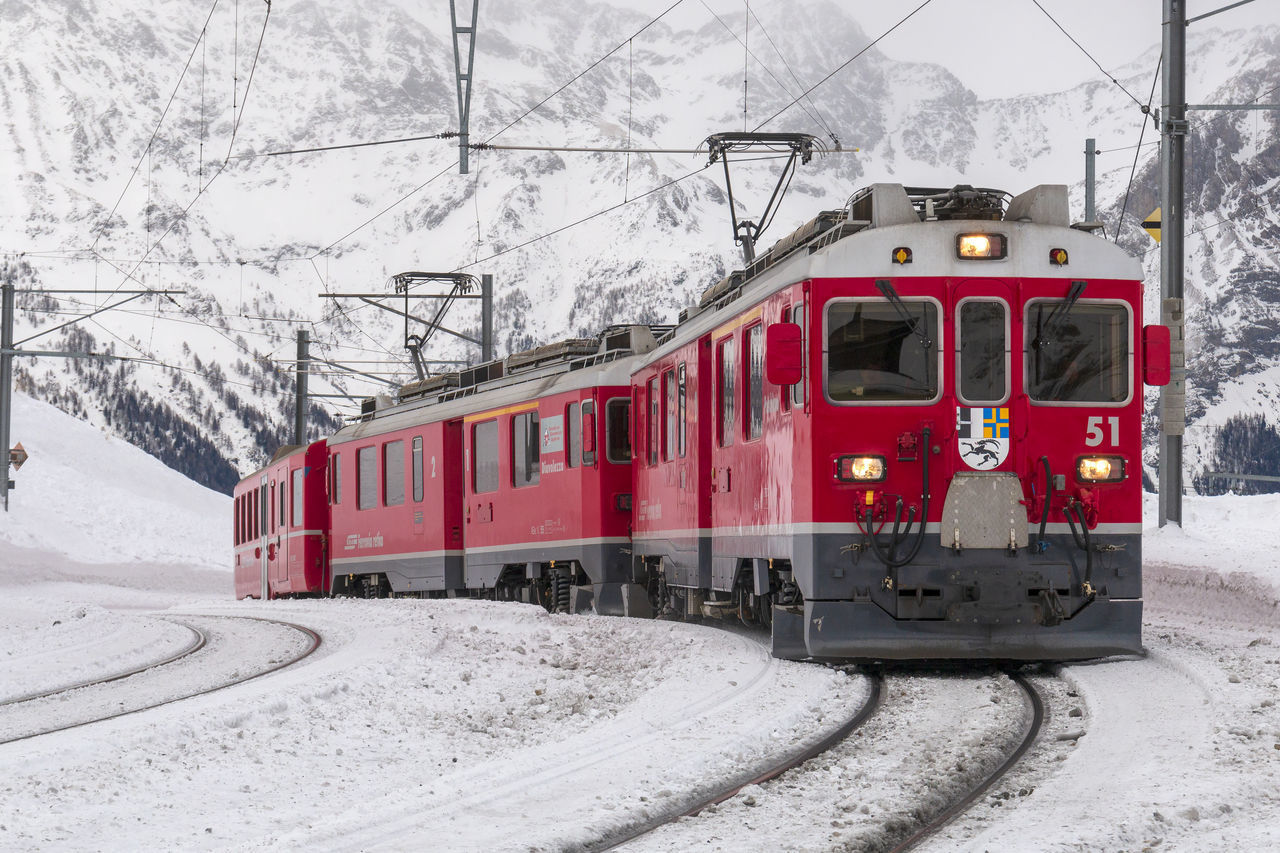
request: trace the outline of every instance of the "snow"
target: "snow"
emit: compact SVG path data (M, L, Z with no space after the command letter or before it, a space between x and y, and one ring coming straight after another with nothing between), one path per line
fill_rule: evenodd
M0 702L78 683L171 655L191 641L184 623L209 633L206 650L140 676L0 708L0 741L89 717L102 708L135 709L260 671L305 645L297 632L263 618L307 625L325 638L319 650L300 664L215 692L67 731L0 745L0 849L372 850L430 846L452 850L580 850L652 817L681 813L700 796L815 742L861 708L869 689L865 673L772 660L760 635L682 623L550 614L528 605L454 600L234 602L224 536L228 503L138 452L20 395L16 398L18 434L33 452L0 532ZM1280 846L1280 631L1280 574L1273 553L1280 496L1187 498L1184 528L1147 529L1147 657L1068 666L1032 673L1050 708L1046 731L1018 767L932 845L936 850L1261 850ZM996 763L1019 738L1028 713L1006 674L979 672L890 672L884 706L855 736L800 768L630 844L631 850L866 849L882 844Z

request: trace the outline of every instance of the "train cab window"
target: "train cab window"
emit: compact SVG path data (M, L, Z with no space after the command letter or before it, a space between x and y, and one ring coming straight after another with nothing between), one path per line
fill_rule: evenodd
M1008 375L1008 316L1004 302L989 300L966 300L961 303L958 312L956 344L957 350L957 387L960 400L965 403L1001 403L1009 394Z
M397 440L383 445L383 476L384 506L390 506L402 505L405 501L405 453L403 440Z
M341 466L341 458L340 454L335 452L330 458L330 503L336 505L341 503L342 489Z
M304 469L297 469L292 472L292 480L291 489L292 493L291 520L291 524L296 527L302 525L303 521L303 497L304 491L303 487Z
M1127 305L1116 303L1070 303L1065 300L1037 300L1026 307L1026 392L1033 401L1057 403L1119 404L1129 400L1130 322Z
M746 353L748 369L746 419L746 436L748 440L759 438L763 431L764 409L764 324L756 324L746 331Z
M626 398L609 399L605 406L606 459L613 463L629 463L631 459L631 445L629 428L630 420L630 400Z
M802 376L801 381L791 386L790 391L790 400L796 407L803 407L805 403L808 366L808 358L805 354L802 358ZM805 345L807 338L807 329L805 325L805 314L803 304L797 304L790 309L790 321L801 328L801 343L802 353L807 352Z
M423 442L420 436L414 438L412 444L412 468L413 498L414 502L422 502L424 494Z
M582 434L581 403L575 402L566 406L565 419L567 434L566 467L571 468L576 467L581 463L583 451Z
M678 412L677 417L678 439L678 453L680 458L685 458L687 453L687 372L685 363L681 362L678 368Z
M858 299L854 300L833 300L826 309L826 391L830 400L837 403L928 402L939 396L938 362L939 348L938 306L935 302L918 299L902 299L897 302Z
M719 444L723 447L730 446L733 442L735 418L735 363L733 339L729 338L717 344L718 399L719 411L718 432Z
M472 430L473 492L478 494L496 491L499 486L499 456L498 423L495 419L473 424Z
M513 484L518 487L538 484L540 477L540 430L538 412L527 412L511 417L512 435Z
M658 449L660 442L660 402L658 386L658 381L656 377L649 380L647 384L647 412L648 416L646 428L647 438L647 461L650 466L657 463L659 454Z
M670 461L676 458L676 451L678 424L676 374L674 369L668 369L663 374L664 424L663 457L664 461Z
M582 462L584 466L592 466L596 464L597 454L596 450L599 432L595 422L595 401L587 400L581 403L582 425L584 440L582 454ZM585 440L587 429L591 431L589 442Z
M357 449L357 509L362 510L373 508L377 506L378 487L377 478L378 471L377 448L372 446Z

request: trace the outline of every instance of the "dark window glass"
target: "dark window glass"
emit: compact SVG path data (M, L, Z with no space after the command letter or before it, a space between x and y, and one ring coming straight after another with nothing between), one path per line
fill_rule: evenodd
M262 485L255 496L255 525L257 537L260 538L267 535L268 519L270 508L270 504L267 485Z
M1129 331L1128 312L1122 304L1075 304L1069 308L1063 299L1033 303L1027 307L1027 393L1032 400L1057 402L1119 403L1129 397L1128 357L1129 353Z
M498 424L495 419L474 424L472 432L473 482L473 490L476 494L497 491L499 484Z
M664 392L664 445L663 457L668 462L676 457L676 449L678 434L678 419L676 374L674 369L669 369L663 374Z
M417 503L423 500L424 488L423 449L423 441L421 437L414 437L412 444L412 465L413 499Z
M569 468L577 467L580 463L583 454L582 447L582 423L579 403L575 402L566 406L565 420L567 428L567 438L566 463Z
M278 516L282 515L282 511L278 509L278 505L276 500L277 486L274 482L270 484L270 502L269 506L270 526L270 530L273 534L276 531L278 522ZM283 496L283 482L280 490L282 498Z
M728 339L718 345L717 353L719 410L719 442L721 446L730 446L733 442L735 415L735 373L733 339Z
M334 453L330 459L332 483L331 484L331 503L335 505L341 503L342 489L341 464L341 457L339 453Z
M287 519L286 515L287 497L287 481L282 479L279 484L278 503L278 525L281 530L286 526Z
M517 487L538 484L540 476L540 435L539 416L535 411L513 416L511 420L512 430L513 484Z
M648 405L647 443L648 461L650 465L656 464L658 460L658 455L660 424L660 404L657 377L649 380L647 385Z
M594 423L594 401L583 401L581 407L584 429L591 428L592 432L590 443L593 449L589 450L584 449L582 453L583 464L587 466L595 466L598 451L594 449L598 443L599 430Z
M631 461L630 421L630 400L625 398L610 399L606 404L605 418L606 422L606 458L612 463L626 463Z
M303 485L304 471L300 469L292 471L292 515L291 524L296 527L303 523Z
M402 505L405 501L405 454L402 440L397 440L383 445L383 465L384 505L389 506Z
M686 365L682 362L678 369L678 414L677 418L678 430L678 452L680 457L685 458L687 451L687 376Z
M791 310L791 322L801 327L802 367L802 377L801 381L791 386L790 398L795 405L802 407L805 401L807 379L808 359L806 346L807 336L807 331L805 323L804 305L796 305Z
M904 300L901 310L889 301L832 302L827 310L827 393L834 402L931 400L938 395L937 357L939 344L936 304L920 300Z
M357 506L359 510L369 509L377 506L377 496L378 490L377 475L378 471L377 448L370 446L361 448L357 452L357 489L358 493Z
M764 329L762 323L751 327L747 332L748 379L747 388L747 439L754 439L762 436L764 413Z
M958 376L959 394L964 402L1001 402L1007 395L1007 379L1006 356L1007 350L1005 305L1000 301L970 301L962 304L959 311L958 334Z

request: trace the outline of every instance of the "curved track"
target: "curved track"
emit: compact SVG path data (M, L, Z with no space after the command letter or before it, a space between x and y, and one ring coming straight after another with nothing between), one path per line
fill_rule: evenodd
M174 672L173 664L199 666L209 663L203 659L218 651L218 643L209 644L207 634L212 633L181 621L201 638L194 647L162 663L139 668L134 671L5 704L10 717L29 712L42 721L65 710L62 706L74 691L87 691L75 695L80 700L99 688L121 696L94 696L100 704L111 704L114 708L126 704L131 692L145 692L143 685L130 683L129 679L151 676L160 679ZM158 701L143 700L142 705L108 713L92 713L88 719L75 719L66 723L13 735L6 732L0 740L0 746L69 730L150 710L224 689L273 673L298 662L313 654L321 645L321 636L311 629L294 623L249 617L200 616L196 618L260 623L290 629L303 635L306 641L302 650L282 660L270 659L265 667L243 675L237 665L227 676L210 685L201 685L199 689L179 691L178 695L169 695ZM11 721L0 716L0 731ZM196 651L204 650L206 654L196 658ZM132 691L135 686L143 689Z
M613 850L680 818L697 816L702 810L726 801L747 787L773 780L839 744L874 714L880 705L883 694L884 680L882 675L877 673L870 675L871 689L866 700L853 716L830 734L801 752L780 762L749 779L736 781L713 794L706 796L695 805L683 812L662 817L640 825L624 835L611 838L605 846L588 848L594 850Z
M8 706L45 698L81 688L118 681L143 672L175 662L204 648L207 642L207 635L198 628L179 620L168 620L188 629L194 636L191 644L166 658L145 663L129 669L100 678L90 679L40 692L0 701L0 707Z
M1019 745L998 767L985 777L966 794L913 833L906 839L891 848L891 853L900 853L911 850L932 837L969 808L988 790L1016 765L1038 737L1045 718L1043 700L1036 688L1019 673L1011 673L1010 678L1021 688L1031 713Z

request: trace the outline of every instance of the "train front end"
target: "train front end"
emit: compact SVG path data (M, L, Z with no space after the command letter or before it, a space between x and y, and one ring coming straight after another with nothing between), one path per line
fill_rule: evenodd
M776 656L869 660L933 659L1070 660L1141 652L1142 610L1141 529L1143 383L1167 382L1168 338L1163 327L1143 328L1141 266L1120 249L1084 229L1068 227L1065 187L1040 187L1011 201L1007 211L978 191L905 199L886 191L877 225L817 251L805 292L804 361L809 403L794 449L798 524L790 563L792 596L780 595L772 623Z

